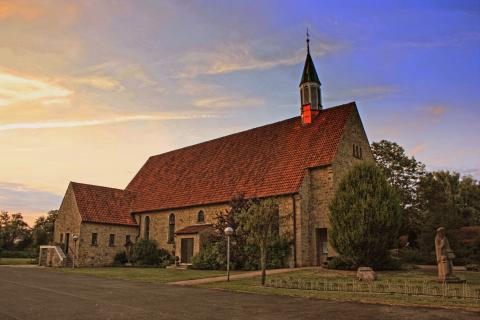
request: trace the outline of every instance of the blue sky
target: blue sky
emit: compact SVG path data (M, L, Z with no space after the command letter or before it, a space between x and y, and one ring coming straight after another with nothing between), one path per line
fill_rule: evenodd
M321 82L325 108L356 100L370 141L385 139L397 142L429 168L454 170L480 178L480 74L480 1L93 1L0 1L0 147L0 209L24 212L29 219L58 206L69 180L123 188L149 156L227 134L299 115L298 85L305 56L305 30L310 29L312 53Z

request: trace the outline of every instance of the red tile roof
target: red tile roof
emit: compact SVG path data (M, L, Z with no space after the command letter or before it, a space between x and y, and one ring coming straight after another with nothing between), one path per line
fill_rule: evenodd
M299 117L293 118L212 140L206 142L150 157L141 169L125 189L136 194L132 212L139 212L182 207L212 203L227 202L235 193L244 193L246 197L260 197L293 193L298 192L306 168L331 164L338 148L348 117L357 109L354 102L321 111L311 124L303 126Z
M199 233L206 230L211 230L212 228L212 224L203 224L201 225L193 225L185 227L175 232L177 234L194 234Z
M71 182L76 201L83 222L90 222L125 225L131 225L135 226L136 222L131 214L134 194L128 191L100 186Z

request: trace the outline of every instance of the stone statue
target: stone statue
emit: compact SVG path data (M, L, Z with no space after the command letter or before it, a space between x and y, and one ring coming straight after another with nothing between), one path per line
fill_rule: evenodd
M437 229L437 233L435 239L435 249L437 261L438 269L438 282L462 282L461 280L453 275L453 260L455 256L449 244L449 242L445 234L446 232L445 227L441 227Z

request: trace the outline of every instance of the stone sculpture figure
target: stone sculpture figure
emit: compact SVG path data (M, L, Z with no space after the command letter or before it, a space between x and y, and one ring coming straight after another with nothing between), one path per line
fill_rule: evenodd
M438 269L438 282L460 282L462 281L453 275L453 260L455 257L454 253L450 246L449 242L446 236L446 231L444 227L437 228L437 232L435 242L435 249L437 261Z

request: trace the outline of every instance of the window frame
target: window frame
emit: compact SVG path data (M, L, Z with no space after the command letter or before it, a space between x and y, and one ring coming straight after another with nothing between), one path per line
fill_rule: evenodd
M202 210L200 210L197 214L197 223L205 223L205 212Z
M91 237L91 246L98 246L98 233L94 232L92 232Z
M109 234L109 241L108 243L109 247L115 247L115 234Z
M175 215L174 213L170 213L168 217L168 234L167 243L174 243L175 239Z

